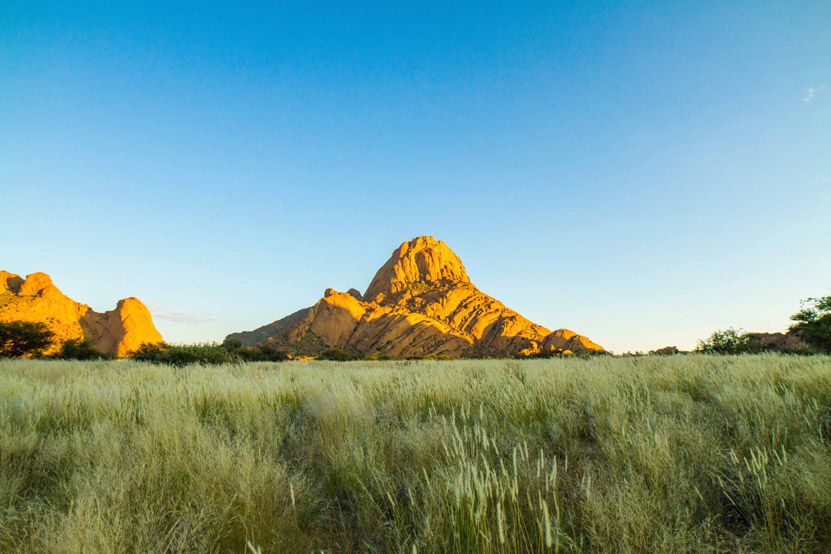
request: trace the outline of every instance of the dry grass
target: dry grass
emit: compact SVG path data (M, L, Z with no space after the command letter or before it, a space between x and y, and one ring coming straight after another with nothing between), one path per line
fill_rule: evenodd
M831 358L761 355L734 357L689 356L578 360L254 364L177 369L126 362L0 361L0 552L108 553L263 552L584 552L588 553L829 552L831 530Z

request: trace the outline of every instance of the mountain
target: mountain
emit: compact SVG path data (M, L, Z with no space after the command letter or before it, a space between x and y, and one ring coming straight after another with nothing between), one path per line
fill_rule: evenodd
M124 356L146 343L162 343L162 337L153 324L150 312L140 300L131 297L120 300L114 310L101 313L94 311L87 305L76 302L63 294L52 282L50 276L44 273L34 273L23 279L19 276L5 271L0 271L0 322L23 321L45 323L55 335L56 343L47 353L56 352L61 342L70 339L86 339L99 351L118 356Z
M252 331L230 334L225 340L237 340L248 346L263 344L296 355L317 355L330 348L341 348L357 355L376 354L393 358L421 357L426 355L473 356L508 356L515 353L529 354L554 349L577 351L603 351L602 347L567 329L551 331L532 322L476 288L472 283L460 259L445 243L428 236L421 236L402 244L378 271L363 295L353 288L344 293L329 289L315 305Z

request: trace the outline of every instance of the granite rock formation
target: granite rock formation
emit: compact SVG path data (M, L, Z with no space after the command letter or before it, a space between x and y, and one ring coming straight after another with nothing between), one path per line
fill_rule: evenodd
M64 295L52 282L51 278L46 273L33 273L24 279L17 275L0 270L0 322L17 321L41 322L46 324L55 335L55 343L46 353L55 352L63 341L71 339L87 340L99 351L121 357L137 349L144 343L162 343L162 337L153 324L149 310L139 299L130 297L120 300L114 310L101 313L93 311L88 305L79 303Z
M566 329L551 331L530 321L479 290L472 284L460 259L446 244L429 236L422 236L402 244L378 271L363 295L353 288L345 293L329 289L315 305L253 331L230 334L225 340L237 340L248 346L264 344L296 356L316 355L330 348L340 348L357 355L375 354L395 358L421 357L426 355L469 356L509 356L516 353L529 354L556 349L574 352L596 352L604 349L587 338Z

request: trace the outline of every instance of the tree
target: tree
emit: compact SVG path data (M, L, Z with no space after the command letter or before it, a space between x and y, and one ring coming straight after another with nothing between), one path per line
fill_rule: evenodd
M52 357L60 359L90 360L97 359L107 359L112 357L95 349L88 340L76 339L70 339L63 342L59 351Z
M753 351L753 347L750 335L746 333L742 333L740 329L731 328L726 329L713 332L708 339L698 341L696 350L705 353L732 354L744 353Z
M0 323L0 358L19 358L25 356L37 357L41 355L42 351L51 345L54 335L44 323L14 321L12 322Z
M325 351L318 355L317 359L325 360L338 361L347 361L353 358L347 351L337 348L333 348Z
M831 295L820 298L809 298L801 302L801 307L800 311L791 316L791 320L796 322L790 327L791 331L798 332L805 343L822 352L831 353Z

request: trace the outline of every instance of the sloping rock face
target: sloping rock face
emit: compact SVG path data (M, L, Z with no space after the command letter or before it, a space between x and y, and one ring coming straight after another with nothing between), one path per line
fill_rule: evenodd
M544 350L599 351L603 348L584 337L566 329L551 331L530 321L479 290L472 284L460 259L446 244L429 236L422 236L402 244L379 270L362 296L355 288L346 293L328 289L316 305L253 331L231 334L227 339L236 339L247 345L266 344L294 355L316 355L329 348L341 348L358 355L375 354L397 358L421 357L426 355L471 356L507 356L517 353L531 354Z
M55 335L55 344L46 354L56 351L63 341L71 339L87 340L99 351L118 356L124 356L137 349L144 343L162 343L162 336L155 328L148 308L137 298L121 299L114 310L101 313L94 311L87 305L76 302L63 294L52 282L51 278L45 273L34 273L22 280L20 276L0 270L0 322L23 321L45 323Z

